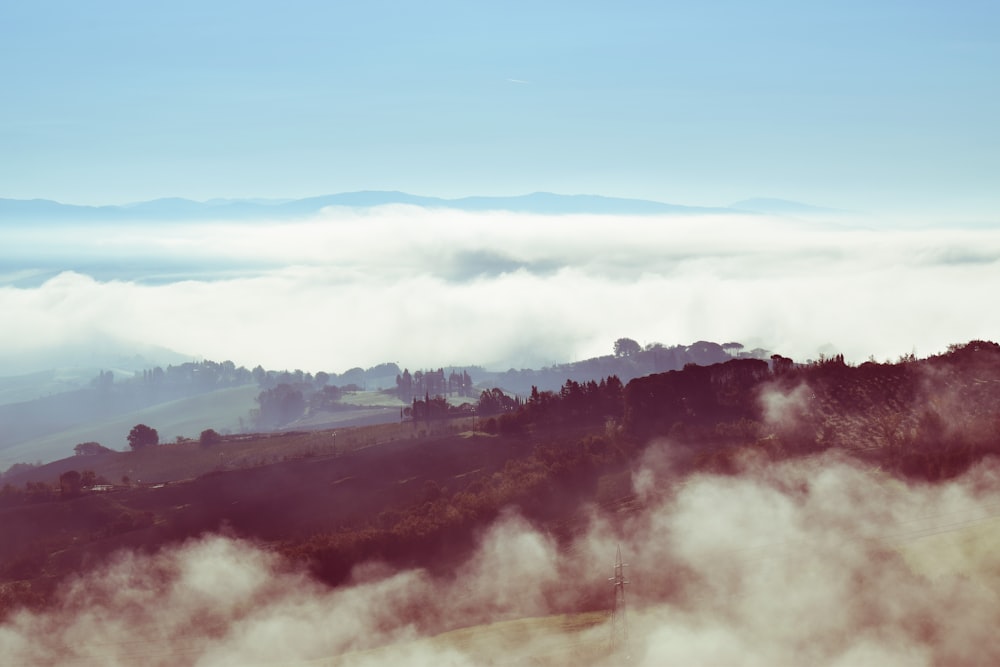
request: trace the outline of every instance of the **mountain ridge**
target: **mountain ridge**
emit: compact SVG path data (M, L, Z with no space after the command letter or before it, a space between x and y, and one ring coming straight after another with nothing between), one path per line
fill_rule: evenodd
M94 206L69 204L47 199L14 199L0 198L0 221L83 221L128 222L148 220L234 220L309 217L328 207L368 208L387 205L406 205L480 212L491 210L562 215L571 214L665 215L676 214L738 214L743 212L731 207L688 206L644 199L612 197L589 194L570 195L547 192L539 192L510 196L471 196L452 199L411 194L399 191L362 190L288 200L234 199L212 199L202 202L179 197L168 197L119 205Z

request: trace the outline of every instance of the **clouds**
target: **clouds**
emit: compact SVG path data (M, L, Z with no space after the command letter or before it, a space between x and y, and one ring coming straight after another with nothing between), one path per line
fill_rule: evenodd
M350 582L333 590L320 585L258 545L227 537L207 536L151 555L119 554L95 572L65 585L62 605L45 612L21 612L0 625L0 651L11 664L144 664L153 665L310 664L346 654L338 664L367 666L513 663L605 665L610 635L605 611L611 600L610 576L618 544L628 564L628 620L632 663L643 666L671 664L778 665L885 665L984 664L1000 659L996 633L999 560L996 551L999 470L995 461L986 461L959 478L939 485L904 484L835 454L775 463L747 457L735 476L696 474L681 480L663 461L670 458L670 442L654 443L635 475L645 486L642 500L630 514L594 515L563 545L510 511L483 533L475 551L447 577L367 563L356 569ZM586 605L598 612L589 616L544 618ZM493 623L500 624L446 635L447 630Z
M800 359L815 357L826 343L855 360L937 352L950 343L995 336L1000 316L986 307L1000 252L1000 232L993 230L876 230L831 228L761 216L551 216L497 212L477 213L389 206L365 210L327 209L321 217L304 222L183 224L75 229L46 230L7 230L2 259L24 272L40 271L44 282L13 282L0 288L0 306L8 323L0 332L0 346L11 355L89 335L141 341L193 355L272 367L337 370L389 361L415 366L480 363L501 367L537 365L608 353L614 339L626 334L643 342L688 343L699 339L738 340Z

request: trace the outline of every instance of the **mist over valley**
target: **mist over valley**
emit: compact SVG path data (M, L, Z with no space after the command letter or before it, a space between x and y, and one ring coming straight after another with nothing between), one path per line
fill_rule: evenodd
M997 428L1000 423L1000 348L988 338L998 323L987 303L1000 247L996 228L885 227L840 212L764 200L740 210L647 212L488 210L406 204L322 208L284 219L58 220L2 227L5 272L0 301L11 322L0 331L0 526L0 649L18 664L489 664L649 664L964 664L998 652L990 631L996 619ZM608 585L614 567L620 548L630 584Z
M705 3L453 2L51 2L6 2L0 10L0 652L2 666L535 666L946 667L1000 664L1000 308L1000 122L1000 3L804 2Z
M45 359L66 358L65 349L115 341L124 351L161 348L190 359L230 359L240 365L282 369L339 370L388 362L425 367L480 365L491 369L536 368L599 356L622 334L668 345L700 340L736 340L805 360L842 352L853 362L939 352L958 339L989 338L998 325L996 311L987 308L1000 247L997 228L897 228L854 219L849 227L800 218L743 212L653 215L480 211L388 205L369 208L332 207L305 219L109 224L6 225L0 228L0 259L6 268L0 298L7 325L0 332L0 377L50 369Z

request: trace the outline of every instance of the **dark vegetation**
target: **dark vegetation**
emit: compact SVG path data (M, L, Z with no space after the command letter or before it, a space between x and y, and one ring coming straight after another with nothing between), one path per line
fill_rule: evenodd
M764 350L745 351L739 343L718 344L706 341L668 347L654 342L644 347L630 338L621 338L614 344L614 354L552 367L495 372L476 367L418 370L401 369L394 363L380 364L367 369L356 367L340 373L266 370L260 366L249 370L230 361L203 361L149 368L137 372L102 370L86 385L36 398L0 404L0 452L42 438L129 416L133 413L179 400L243 386L256 386L260 389L255 403L248 401L242 414L229 415L226 427L211 423L196 425L198 430L215 425L224 433L278 431L301 427L312 428L345 423L376 423L394 420L392 408L379 411L352 403L351 394L358 391L383 391L389 404L393 401L415 408L414 401L429 402L444 396L450 405L474 404L482 392L498 388L513 396L526 396L532 389L558 391L568 379L582 383L614 375L625 381L648 374L680 369L687 363L707 365L738 357L767 358ZM51 444L38 457L49 461L58 455ZM99 440L110 435L89 433L83 437ZM430 406L431 413L439 414L439 406ZM8 384L19 378L6 378Z
M95 567L123 548L152 550L209 531L228 531L271 547L333 586L343 582L355 564L370 559L447 571L472 548L480 531L511 507L558 538L570 538L583 520L581 509L592 504L623 511L633 504L629 476L649 442L666 438L675 455L677 475L698 469L724 474L738 470L745 457L774 460L836 448L904 479L932 481L955 476L985 456L1000 453L1000 345L977 340L928 359L903 358L895 363L847 365L841 356L801 365L775 354L771 359L733 358L723 364L697 365L622 382L615 376L583 382L566 379L557 391L533 388L523 398L498 390L481 391L472 414L428 394L411 399L409 418L397 424L334 431L227 436L206 429L197 440L113 452L83 442L75 457L10 476L0 492L0 611L51 603L68 575ZM592 601L582 597L575 605L586 608Z

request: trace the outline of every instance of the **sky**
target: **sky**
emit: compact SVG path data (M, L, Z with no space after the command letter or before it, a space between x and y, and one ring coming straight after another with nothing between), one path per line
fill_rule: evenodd
M1000 83L999 6L993 2L854 1L818 4L776 0L749 2L317 2L187 1L166 3L62 2L4 3L0 10L0 79L5 83L0 118L0 198L48 198L76 204L117 204L173 196L202 200L221 197L288 198L365 189L401 190L430 196L505 195L542 191L636 197L693 205L719 206L751 197L776 197L888 216L924 216L938 222L995 220L1000 202Z
M607 354L620 336L667 345L735 341L805 360L837 352L856 362L932 354L974 338L996 339L1000 317L991 307L1000 257L1000 5L990 2L621 2L473 3L181 2L168 3L72 2L5 3L0 9L0 198L41 198L86 205L122 204L162 197L283 199L359 190L398 190L435 197L516 195L539 191L643 198L694 206L721 206L752 197L775 197L847 212L794 219L772 215L564 216L420 210L410 207L323 211L306 220L38 224L0 219L0 376L65 364L68 346L155 346L184 355L275 368L335 371L392 361L414 368L477 364L493 368L534 367Z

